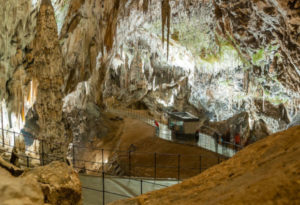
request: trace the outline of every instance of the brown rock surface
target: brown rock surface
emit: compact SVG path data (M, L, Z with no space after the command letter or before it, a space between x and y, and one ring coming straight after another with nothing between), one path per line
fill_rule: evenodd
M174 204L243 204L300 204L300 162L299 158L300 154L300 127L298 126L283 132L277 133L249 146L240 152L231 159L209 169L200 175L185 181L178 185L158 191L149 193L136 198L114 202L112 205L116 204L121 205L144 205L149 204L153 205Z
M62 107L63 103L62 100L63 96L62 91L62 87L64 82L63 75L63 61L60 47L58 39L57 27L55 17L54 10L49 0L42 0L39 12L37 18L37 32L36 37L34 40L34 54L35 58L34 63L33 77L38 81L36 102L34 107L38 116L38 124L40 128L38 135L39 138L44 140L43 144L40 148L40 152L44 152L47 154L42 158L44 158L43 162L47 164L54 160L58 160L58 158L56 157L65 158L69 139L65 134L65 129L62 120Z
M53 162L48 165L42 167L38 167L30 171L25 172L22 176L25 179L35 179L40 185L44 195L44 199L45 203L61 205L68 205L70 204L75 205L82 204L81 197L81 184L78 175L71 167L64 163L60 162Z

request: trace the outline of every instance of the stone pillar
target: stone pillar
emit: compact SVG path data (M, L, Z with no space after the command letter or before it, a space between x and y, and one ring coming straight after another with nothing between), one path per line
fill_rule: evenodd
M61 161L65 159L68 145L64 124L62 121L62 108L63 104L62 97L63 99L62 87L64 82L63 73L63 62L60 45L59 44L57 28L54 11L50 0L42 0L39 12L37 17L36 36L34 40L34 60L33 77L36 78L38 83L37 90L36 102L34 106L38 116L38 124L40 128L38 138L44 142L39 147L40 155L43 160L42 164L47 164L52 161L59 160Z

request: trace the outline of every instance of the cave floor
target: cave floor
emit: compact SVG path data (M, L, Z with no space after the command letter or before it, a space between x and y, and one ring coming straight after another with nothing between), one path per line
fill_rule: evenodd
M111 127L115 127L114 131L105 137L103 138L97 138L93 143L93 148L98 148L98 150L86 150L85 153L82 153L87 161L101 161L101 154L99 149L104 149L105 160L111 163L114 162L118 162L123 171L123 175L128 175L140 177L157 178L176 178L185 179L196 175L208 168L225 159L221 156L215 153L193 145L177 143L155 137L155 128L139 120L128 118L123 118L123 120L116 121L114 120L110 120ZM131 152L130 161L130 166L129 164L128 149L133 145L135 151ZM95 167L93 164L87 168L94 171ZM109 118L107 119L115 119L113 114L108 114ZM120 153L119 150L125 151Z

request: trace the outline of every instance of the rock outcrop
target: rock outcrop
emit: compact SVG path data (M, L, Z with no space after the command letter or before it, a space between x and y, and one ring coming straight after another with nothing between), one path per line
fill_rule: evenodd
M53 162L46 166L41 167L37 167L31 170L21 170L6 162L0 157L0 200L2 205L27 205L31 204L40 205L46 204L57 205L82 205L81 192L81 185L78 174L69 166L61 162Z
M239 152L232 158L222 163L207 170L201 174L185 181L180 184L161 190L142 195L136 198L110 203L113 205L141 205L152 204L150 205L178 204L182 205L186 204L190 205L197 204L254 204L300 204L300 163L299 159L300 151L300 143L299 139L300 133L300 127L298 126L283 132L279 132L251 145Z
M65 205L69 204L78 205L82 204L81 197L81 183L78 174L69 166L65 163L59 162L53 162L46 166L38 167L29 171L25 171L21 178L28 179L32 179L36 180L39 184L44 195L44 201L45 203L61 205Z
M44 203L44 197L41 189L39 184L36 180L28 178L23 179L25 178L18 177L18 178L11 176L11 174L7 171L1 168L0 169L0 182L1 180L0 187L0 198L1 204L6 205L30 205L28 204L43 205Z

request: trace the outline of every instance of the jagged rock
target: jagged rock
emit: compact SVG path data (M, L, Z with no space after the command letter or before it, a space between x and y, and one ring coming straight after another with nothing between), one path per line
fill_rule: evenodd
M284 105L282 104L281 104L277 106L273 105L268 101L263 102L263 100L257 99L256 100L255 98L254 103L260 114L263 114L276 120L286 122L284 123L289 124L290 122L290 120L286 109Z
M7 162L3 159L0 156L0 167L1 167L9 172L14 176L19 176L25 171L19 168L14 165Z
M82 205L81 192L81 185L78 174L69 166L64 163L58 162L53 162L47 166L39 167L29 170L22 170L5 161L0 156L0 200L2 205L22 205L41 204L66 205Z
M5 170L0 167L0 203L4 205L32 205L30 204L39 205L43 205L44 203L44 197L40 185L35 179L31 178L13 177L9 172ZM0 157L0 164L2 160Z
M260 120L254 122L253 128L252 128L250 136L248 140L247 139L247 144L250 144L262 139L270 135L271 133L268 128L264 120L260 119Z
M22 176L22 178L27 179L32 179L36 180L39 184L43 192L44 196L44 202L46 203L60 205L66 205L70 204L77 205L82 205L81 192L81 185L78 174L69 166L65 163L59 162L53 162L48 165L41 167L37 167L32 170L26 171Z

